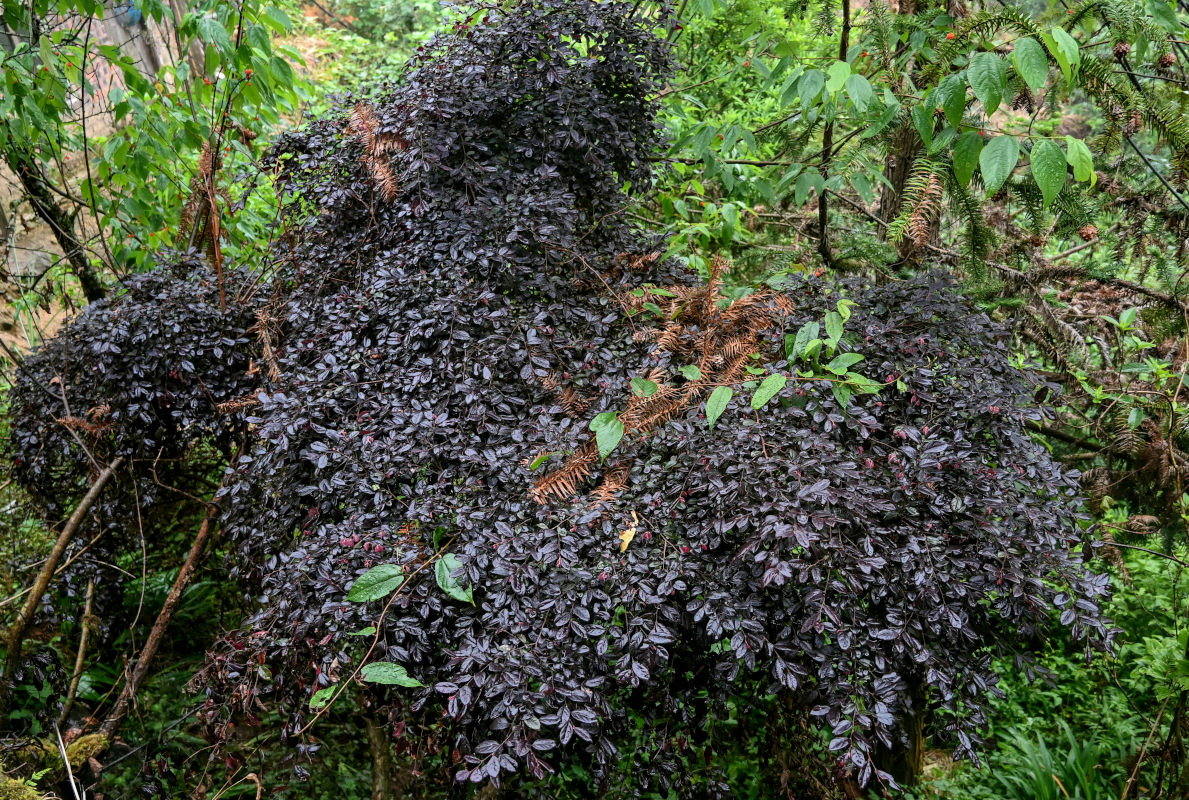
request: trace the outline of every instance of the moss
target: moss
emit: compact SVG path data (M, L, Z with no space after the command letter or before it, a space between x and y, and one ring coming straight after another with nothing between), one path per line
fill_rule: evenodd
M66 746L66 753L67 759L72 769L78 769L90 758L106 750L108 746L108 739L103 733L95 733L81 736Z
M0 800L43 800L43 796L36 790L27 786L21 781L6 777L0 777Z

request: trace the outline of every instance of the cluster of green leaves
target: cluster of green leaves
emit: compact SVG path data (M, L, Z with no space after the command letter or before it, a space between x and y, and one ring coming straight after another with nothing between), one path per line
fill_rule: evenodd
M10 164L25 163L40 169L59 196L74 204L72 214L91 218L101 237L89 245L91 259L118 275L144 268L161 247L193 247L195 226L183 213L203 191L200 163L204 149L215 155L214 203L219 208L220 232L227 255L244 265L261 260L275 217L276 202L268 176L254 167L258 150L270 132L294 117L310 90L293 71L299 54L275 41L292 29L286 12L262 2L231 4L206 0L192 4L182 19L174 18L172 7L157 0L136 4L148 23L176 36L177 47L188 56L165 62L154 75L126 46L107 43L100 30L114 11L93 0L16 2L3 2L4 20L18 41L11 51L1 51L0 146ZM94 82L104 65L120 79L111 87ZM90 229L80 224L77 238L84 241ZM132 34L148 39L148 28Z

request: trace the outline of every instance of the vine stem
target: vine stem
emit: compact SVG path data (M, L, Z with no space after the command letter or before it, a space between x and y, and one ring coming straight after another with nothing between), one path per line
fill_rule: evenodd
M207 543L215 526L218 506L212 503L196 535L186 559L182 566L161 610L158 614L144 647L132 672L128 677L114 707L102 725L101 732L110 738L127 713L130 706L171 621L173 614L201 559Z
M331 708L342 693L359 674L376 647L382 634L382 625L393 602L401 595L403 591L419 573L439 559L453 542L456 537L452 537L431 556L416 567L393 593L385 604L375 624L375 632L371 643L368 649L360 659L357 666L348 678L340 683L336 691L322 708L301 728L294 735L299 736L307 732L325 712Z

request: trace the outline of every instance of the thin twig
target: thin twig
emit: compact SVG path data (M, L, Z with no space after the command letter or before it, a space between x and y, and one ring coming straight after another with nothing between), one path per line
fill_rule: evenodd
M90 632L93 625L92 616L95 582L92 578L88 583L84 608L80 623L81 627L77 654L74 669L62 709L57 722L58 726L65 724L75 698L85 664L86 651Z
M65 525L33 585L28 597L19 612L6 638L8 652L3 676L4 680L0 684L0 708L6 699L12 674L20 660L24 636L60 560L90 509L114 474L124 461L124 456L119 456L100 473Z

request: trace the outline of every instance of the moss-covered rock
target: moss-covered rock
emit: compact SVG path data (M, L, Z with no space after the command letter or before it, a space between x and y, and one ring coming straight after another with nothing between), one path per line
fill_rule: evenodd
M108 739L103 733L95 733L81 736L66 746L66 754L68 762L73 770L77 770L92 757L105 751L108 746Z
M0 777L0 800L44 800L43 796L36 790L27 786L22 781L6 777Z

